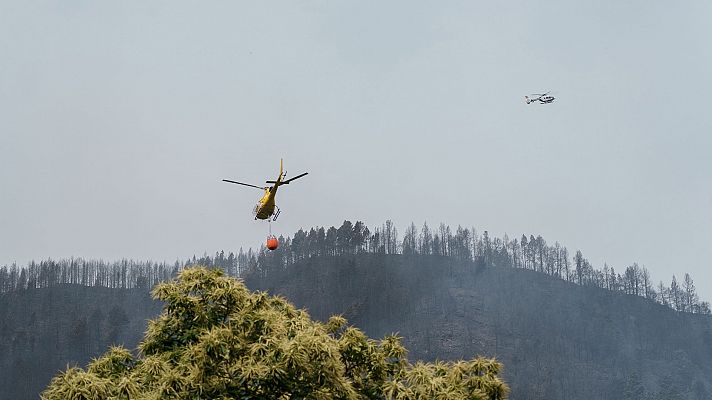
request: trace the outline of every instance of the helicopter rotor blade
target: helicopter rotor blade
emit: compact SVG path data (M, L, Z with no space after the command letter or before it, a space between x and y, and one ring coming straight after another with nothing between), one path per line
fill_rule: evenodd
M262 190L263 190L266 188L250 184L240 182L224 179L222 180L225 182L242 185L256 188Z
M285 184L289 184L292 181L304 176L308 174L308 172L306 172L291 178L281 183Z
M274 181L267 181L265 182L271 184L275 184L279 183L279 185L288 184L292 181L304 176L308 174L306 171L305 173L298 175L289 179L285 181L280 182Z

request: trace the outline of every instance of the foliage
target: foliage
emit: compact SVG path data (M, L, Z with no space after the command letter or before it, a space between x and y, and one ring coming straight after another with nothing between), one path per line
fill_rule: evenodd
M258 398L281 399L419 399L455 398L462 399L505 399L508 389L498 376L500 364L494 359L478 359L453 363L409 364L399 337L392 335L378 341L370 339L340 316L334 316L326 324L312 321L306 312L295 308L283 298L269 296L264 292L251 293L239 280L224 276L221 270L200 267L182 270L177 280L159 284L152 294L165 303L163 314L149 323L145 338L140 347L140 356L134 357L127 349L112 347L105 355L92 361L86 371L72 367L55 377L42 395L42 399L235 399Z

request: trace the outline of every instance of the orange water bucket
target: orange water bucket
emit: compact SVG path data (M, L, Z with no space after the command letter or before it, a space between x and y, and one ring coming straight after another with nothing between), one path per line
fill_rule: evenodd
M269 236L267 239L266 246L269 250L273 250L277 249L279 244L277 238L273 236Z

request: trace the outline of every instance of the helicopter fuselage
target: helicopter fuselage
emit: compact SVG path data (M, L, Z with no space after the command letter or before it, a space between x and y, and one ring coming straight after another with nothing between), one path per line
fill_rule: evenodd
M265 182L273 185L269 187L259 186L247 183L224 179L222 180L226 182L251 187L263 190L263 195L253 209L254 219L267 220L271 218L275 222L280 213L280 208L275 205L275 198L278 187L282 185L286 185L293 181L302 177L308 174L307 172L300 174L289 179L284 180L286 174L283 170L283 163L280 158L280 165L279 174L276 180L273 181L269 180Z
M265 189L265 193L255 206L253 212L256 219L263 219L261 220L269 219L274 213L276 207L275 198L277 190L277 185L270 187Z
M548 104L552 103L555 99L555 97L551 96L547 93L543 94L534 94L530 95L533 97L528 96L524 96L527 104L535 103L542 104Z

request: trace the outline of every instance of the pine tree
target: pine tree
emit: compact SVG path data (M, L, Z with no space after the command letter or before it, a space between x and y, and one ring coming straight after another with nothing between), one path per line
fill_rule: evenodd
M684 311L684 306L682 293L678 284L675 276L673 275L670 287L670 302L674 309L678 311Z
M682 285L682 294L685 311L689 312L693 312L697 305L699 300L694 283L692 279L688 273L685 273Z

